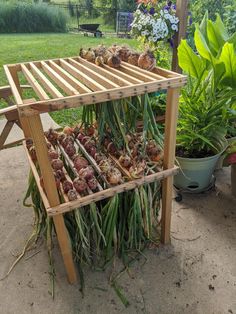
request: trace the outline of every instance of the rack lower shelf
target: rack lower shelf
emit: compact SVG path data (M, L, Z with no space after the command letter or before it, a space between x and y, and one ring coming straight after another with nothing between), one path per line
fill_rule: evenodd
M90 204L90 203L99 201L113 196L116 194L131 190L145 184L151 183L155 181L160 181L167 177L172 176L178 173L179 168L175 166L175 167L161 171L159 172L144 176L144 177L120 184L113 187L110 187L101 191L81 197L76 200L72 201L67 201L54 207L50 207L50 205L46 195L42 187L41 187L39 175L35 165L32 160L24 143L25 149L31 169L35 179L43 202L48 215L49 216L53 216L64 213L72 211L77 208Z

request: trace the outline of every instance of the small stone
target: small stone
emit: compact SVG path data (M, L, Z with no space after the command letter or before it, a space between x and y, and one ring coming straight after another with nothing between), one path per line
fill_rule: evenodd
M208 284L209 290L213 290L212 291L216 289L214 287L211 283L209 286Z

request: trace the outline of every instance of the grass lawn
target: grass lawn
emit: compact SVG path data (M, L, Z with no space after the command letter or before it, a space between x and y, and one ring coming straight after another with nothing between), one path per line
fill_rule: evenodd
M127 44L137 49L138 42L134 40L114 38L104 38L84 37L83 35L73 34L22 34L12 35L6 34L8 35L0 35L0 86L8 84L2 65L6 64L47 59L52 58L74 56L78 54L81 47L93 47L99 44L104 44L108 46L114 43L121 44ZM81 109L73 109L51 113L56 122L63 125L70 124L74 124L76 120L78 120L81 114ZM0 102L0 107L5 105Z

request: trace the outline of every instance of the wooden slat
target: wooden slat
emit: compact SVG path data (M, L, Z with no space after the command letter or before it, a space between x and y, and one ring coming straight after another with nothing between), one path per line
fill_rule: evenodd
M140 68L136 66L130 64L126 62L122 62L122 65L125 65L123 66L128 67L141 73L147 76L154 78L156 80L161 80L166 78L162 76L152 72L153 71L148 71Z
M55 71L45 62L43 62L45 61L41 62L42 67L47 74L51 77L60 88L69 95L77 95L80 93L63 78Z
M15 105L13 106L12 106L0 109L0 116L2 115L6 115L4 114L8 113L17 111L17 106Z
M44 90L37 81L32 74L28 69L26 66L27 65L22 64L21 67L22 71L29 83L32 87L36 94L39 98L41 100L51 99L49 97Z
M72 58L78 61L84 65L85 65L91 69L92 69L98 72L98 73L111 80L120 86L131 86L132 84L131 82L122 78L118 75L109 71L104 69L104 67L98 66L97 65L90 62L80 57L76 57L78 58Z
M159 74L167 79L177 77L175 78L181 77L181 74L174 72L173 72L169 70L158 67L155 67L153 70L153 72Z
M174 78L157 82L152 82L125 87L121 89L117 89L108 91L102 91L91 93L86 94L79 96L72 96L63 98L60 102L56 100L44 101L37 102L36 104L24 105L19 108L22 115L29 116L35 114L34 110L38 110L40 113L47 112L69 108L74 108L79 106L92 104L99 103L107 101L119 99L132 96L139 95L156 91L169 88L171 86L174 88L183 86L187 79L183 76L178 79Z
M126 183L118 185L114 187L86 196L78 200L73 201L49 208L47 212L49 216L53 216L74 210L75 209L89 204L92 202L96 202L101 200L107 198L111 197L119 193L123 193L125 191L131 190L140 186L146 184L156 181L159 181L169 176L175 175L178 171L178 167L173 167L175 168L170 169L157 173L146 176L136 180L130 181Z
M156 79L152 78L150 75L144 74L139 71L139 68L136 67L136 69L132 69L127 66L122 64L122 66L120 68L121 72L122 70L123 72L133 76L134 77L139 79L145 82L156 81Z
M23 101L21 97L20 92L17 87L14 79L13 74L8 67L9 66L4 65L4 70L7 77L7 79L11 88L12 93L16 103L19 105L23 104Z
M145 81L136 78L123 72L119 70L108 66L109 65L104 65L103 68L107 70L107 71L116 75L127 81L128 81L133 84L138 84L142 82L143 82Z
M104 76L100 75L98 71L95 70L95 71L82 64L81 64L77 61L71 58L68 58L68 61L75 67L96 81L107 89L121 87L118 85Z
M90 88L94 91L102 91L100 90L106 91L106 88L92 79L81 71L63 59L61 59L60 62L61 66L71 74L77 78L84 84Z
M164 154L163 165L164 169L169 169L174 166L175 158L176 136L176 128L178 116L179 89L178 87L177 89L169 88L167 95L167 101L165 119L165 131L164 150ZM172 204L173 186L173 176L164 179L162 185L163 190L162 197L162 202L161 235L161 239L162 243L166 244L170 242L170 237L171 215Z
M51 67L52 68L63 78L72 86L81 93L86 93L91 92L91 90L76 79L61 67L54 61L50 60L48 62Z
M25 150L26 155L30 165L31 170L33 174L39 191L45 208L48 209L50 206L48 200L44 191L42 187L41 186L40 182L40 178L34 163L33 162L26 146L26 144L24 140L23 142L23 146Z
M42 84L48 91L53 97L58 98L63 97L63 96L55 87L48 79L33 63L29 63L31 69L35 76L39 79Z

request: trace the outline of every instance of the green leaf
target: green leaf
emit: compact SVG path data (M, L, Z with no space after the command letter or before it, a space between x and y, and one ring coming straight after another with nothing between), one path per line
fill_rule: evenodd
M216 19L215 24L214 22L216 28L219 32L220 33L222 38L224 41L228 41L229 37L227 30L224 24L221 19L220 15L217 12L216 17L217 15Z
M205 62L200 57L196 55L192 49L188 44L186 40L182 40L178 48L178 54L179 64L180 66L185 72L194 77L197 78L201 77L206 68Z
M206 41L208 42L207 33L207 27L208 15L208 11L206 11L206 12L199 27L200 30Z
M204 58L213 63L214 57L213 57L210 49L204 37L199 28L198 26L195 31L194 38L195 44L198 52L200 56Z
M207 23L207 33L209 46L211 50L211 51L215 57L220 53L225 42L225 41L223 37L224 36L220 29L219 28L216 23L214 23L210 20L208 20Z
M234 49L236 49L236 31L228 40L228 42L233 44L234 45Z
M228 85L228 86L233 88L236 87L236 55L234 49L233 44L229 43L226 43L223 48L222 51L220 58L221 61L224 62L225 68L225 74L222 80L223 83Z

